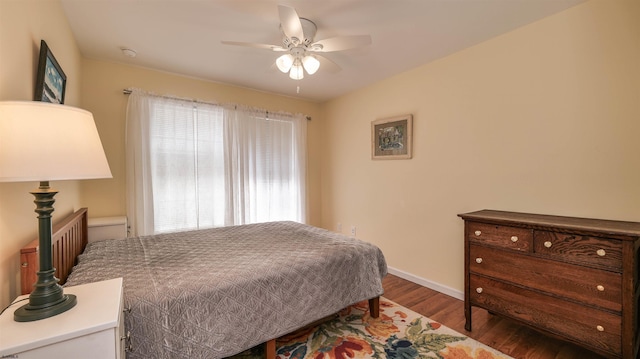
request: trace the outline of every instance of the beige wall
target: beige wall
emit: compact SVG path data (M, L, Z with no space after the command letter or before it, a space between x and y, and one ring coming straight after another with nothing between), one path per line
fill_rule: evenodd
M0 101L15 100L32 100L35 84L40 44L41 39L45 40L67 76L65 104L80 107L81 99L81 64L82 58L61 7L58 1L0 0ZM0 308L4 308L19 292L19 248L37 237L37 216L34 211L33 196L28 192L38 187L38 183L0 183ZM60 191L56 198L54 221L67 215L79 206L80 190L76 181L59 181L50 185ZM46 156L45 148L42 156Z
M593 0L507 34L334 100L325 105L326 137L328 141L322 167L323 227L335 228L340 221L345 234L351 225L357 225L358 237L374 242L382 248L390 266L458 292L463 289L463 223L456 214L485 208L526 212L640 221L640 3L636 1ZM414 115L414 158L410 160L374 161L370 160L370 122L376 119L406 114Z
M319 175L319 138L318 134L322 118L319 104L238 87L200 80L132 66L86 59L83 63L83 106L93 113L113 175L113 179L89 181L85 181L81 183L83 204L89 207L89 217L125 215L125 118L127 98L122 89L133 87L156 93L221 103L235 103L258 107L273 111L282 111L307 114L313 118L308 124L309 157L308 166L309 219L311 223L320 224Z

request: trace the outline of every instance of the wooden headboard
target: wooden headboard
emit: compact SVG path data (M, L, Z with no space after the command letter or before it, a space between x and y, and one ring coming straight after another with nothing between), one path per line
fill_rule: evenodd
M53 266L55 269L55 277L60 278L60 284L64 284L73 267L76 263L76 258L83 252L88 240L87 227L87 208L82 208L52 226L52 246ZM22 294L28 294L33 290L33 285L37 280L37 272L39 269L39 240L37 238L21 249L20 253L21 273L21 288Z

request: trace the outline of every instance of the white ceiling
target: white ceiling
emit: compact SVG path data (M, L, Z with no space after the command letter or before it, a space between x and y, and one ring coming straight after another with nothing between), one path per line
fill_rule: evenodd
M91 0L61 0L73 32L83 55L88 58L123 63L315 101L325 101L461 50L573 6L586 0ZM279 28L278 3L294 7L300 16L312 20L318 28L315 40L338 36L370 34L373 44L362 48L324 54L343 69L333 74L322 68L315 74L296 82L272 66L280 52L220 44L224 40L281 45L281 34ZM128 58L121 53L122 46L137 50L137 58Z

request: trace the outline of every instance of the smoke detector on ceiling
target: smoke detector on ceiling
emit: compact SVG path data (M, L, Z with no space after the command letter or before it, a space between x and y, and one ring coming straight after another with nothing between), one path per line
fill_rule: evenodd
M132 49L122 47L124 48L121 48L122 53L126 56L131 58L135 58L137 55L136 51Z

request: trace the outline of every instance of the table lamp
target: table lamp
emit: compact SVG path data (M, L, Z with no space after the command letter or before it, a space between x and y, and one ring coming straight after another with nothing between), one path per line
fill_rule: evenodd
M51 244L52 228L51 215L56 191L49 186L50 180L71 180L108 178L112 177L106 157L91 112L64 105L32 101L0 101L0 182L15 182L40 181L40 186L30 193L34 194L39 226L39 265L38 278L29 297L29 302L14 312L14 320L20 322L36 321L57 315L70 309L76 305L78 299L73 295L65 295L54 274Z

